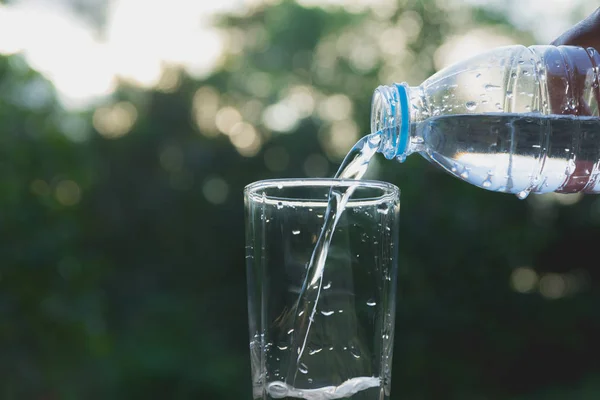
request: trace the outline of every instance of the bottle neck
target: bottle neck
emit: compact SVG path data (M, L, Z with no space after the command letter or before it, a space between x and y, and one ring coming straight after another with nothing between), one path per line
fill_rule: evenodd
M419 150L419 145L422 141L412 139L416 134L415 124L425 119L424 95L421 87L410 87L405 83L378 87L373 94L371 114L371 133L381 132L382 137L378 151L389 159L396 158L401 162L410 154Z

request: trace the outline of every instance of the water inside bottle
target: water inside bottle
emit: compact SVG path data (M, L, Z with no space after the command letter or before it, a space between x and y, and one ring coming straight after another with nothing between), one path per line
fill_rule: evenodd
M537 113L519 114L501 113L449 115L430 118L416 126L415 136L424 140L423 152L425 156L455 176L474 185L488 190L515 194L522 199L530 193L562 192L567 193L577 192L596 193L600 191L600 184L597 180L599 171L598 164L600 157L600 120L596 117L587 117L567 115L544 115Z

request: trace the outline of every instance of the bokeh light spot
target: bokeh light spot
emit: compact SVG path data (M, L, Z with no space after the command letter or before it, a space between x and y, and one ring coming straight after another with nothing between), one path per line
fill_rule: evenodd
M221 204L225 202L228 196L229 192L229 186L226 181L219 177L211 177L204 182L202 189L204 195L207 200L211 203L216 205Z
M218 130L224 134L229 135L233 127L238 123L242 121L242 117L239 111L233 107L227 106L220 109L216 114L215 119L215 123Z
M201 133L207 137L214 137L218 135L218 131L215 121L218 110L220 99L219 91L210 86L203 86L196 91L193 98L193 113L194 119Z
M73 206L79 203L81 198L81 190L79 186L75 181L69 180L63 180L58 182L55 188L55 196L57 201L61 204L65 206Z
M40 179L36 179L31 182L30 187L31 192L39 196L43 196L47 195L51 193L50 187L46 181Z
M549 273L542 276L540 280L539 287L540 292L542 296L548 299L558 299L564 296L567 292L567 283L565 279L561 274L553 273Z
M132 103L124 101L125 102L119 102L111 106L100 107L94 112L93 119L93 125L100 135L108 139L114 139L119 138L127 134L131 130L137 119L137 109Z
M358 127L354 121L350 120L346 120L344 121L337 121L333 123L329 129L322 130L319 134L319 139L329 158L342 159L358 139L359 133Z
M510 279L511 287L516 291L520 293L529 293L534 289L538 282L538 275L536 271L531 268L527 267L520 267L513 270Z
M240 122L235 125L231 130L230 135L230 141L236 148L236 149L242 156L251 157L257 154L260 149L262 144L262 140L254 127L248 123Z
M181 81L181 74L179 70L174 68L166 68L163 72L159 81L156 87L157 90L166 93L173 93L180 87Z
M283 133L291 132L298 126L299 120L299 115L295 108L284 102L280 102L269 106L263 111L262 121L267 128L273 131Z
M319 110L319 114L321 118L327 121L341 121L347 119L351 116L352 110L352 103L349 97L345 95L341 94L337 94L327 98L321 102Z

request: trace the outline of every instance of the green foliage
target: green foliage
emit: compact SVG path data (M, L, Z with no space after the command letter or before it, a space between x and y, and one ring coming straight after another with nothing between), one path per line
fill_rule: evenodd
M398 78L415 84L435 72L430 59L446 37L463 29L454 25L453 11L439 9L434 1L408 2L383 19L373 14L307 8L285 1L245 16L223 18L223 30L241 33L242 51L229 53L221 69L201 82L185 77L175 92L143 92L124 85L114 98L135 104L138 119L128 135L107 140L91 128L92 114L73 115L60 110L47 83L16 56L0 59L0 373L0 399L247 399L251 398L245 282L242 187L263 178L306 176L304 165L310 154L326 155L327 174L332 174L340 157L327 146L327 133L335 123L315 112L287 134L272 132L262 123L261 113L294 86L311 86L320 99L336 94L346 94L353 105L351 115L361 133L368 130L371 92L380 82L380 69L399 61ZM509 399L598 398L600 348L599 294L595 244L600 234L600 201L591 195L570 206L549 195L524 201L479 190L446 175L422 159L412 158L402 165L378 159L370 176L398 184L402 190L399 297L392 394L398 399ZM219 107L232 106L260 133L262 148L252 157L241 156L227 136L196 125L194 99L197 89L209 87L219 94ZM370 69L336 43L339 37L351 31L350 46L368 36L366 32L397 20L406 11L416 11L423 23L418 33L391 62L378 53ZM579 276L577 289L559 298L533 284L527 294L514 291L515 270L530 267L545 283L560 284L562 277ZM503 16L469 9L471 24L492 24L513 33ZM285 169L267 169L264 156L273 149L285 150L289 160ZM210 179L222 179L227 183L224 201L209 202ZM256 81L267 76L267 83L257 89Z

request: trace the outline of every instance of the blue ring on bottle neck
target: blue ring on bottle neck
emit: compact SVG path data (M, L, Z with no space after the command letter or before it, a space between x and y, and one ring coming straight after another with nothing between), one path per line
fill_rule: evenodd
M408 147L409 131L410 116L409 111L409 103L408 92L405 84L400 84L396 83L395 85L397 90L400 110L400 117L401 117L399 133L398 144L396 154L396 156L404 155ZM396 114L394 109L393 115Z

